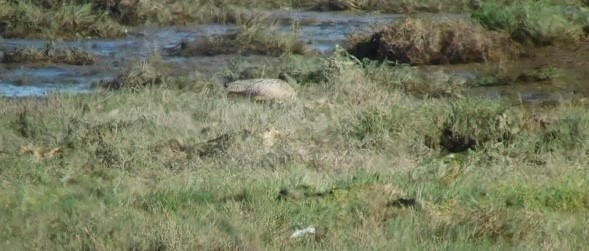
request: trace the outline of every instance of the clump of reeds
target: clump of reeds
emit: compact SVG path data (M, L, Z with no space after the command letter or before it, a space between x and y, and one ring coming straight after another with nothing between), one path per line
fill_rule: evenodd
M134 63L129 66L120 74L115 79L101 84L101 86L107 89L118 90L120 89L137 91L146 87L165 85L166 74L168 68L159 55L155 54L146 59Z

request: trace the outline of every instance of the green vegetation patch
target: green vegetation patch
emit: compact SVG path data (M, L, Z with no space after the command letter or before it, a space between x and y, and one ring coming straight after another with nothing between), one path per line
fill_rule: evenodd
M110 18L106 12L95 11L90 3L83 3L77 4L73 2L64 2L58 5L59 7L53 6L48 8L43 6L39 1L0 1L0 8L3 9L0 13L1 26L0 33L3 37L10 38L54 38L58 37L71 38L104 37L117 37L124 34L124 29L120 24Z
M496 1L486 1L481 7L472 14L472 18L480 23L488 29L493 30L502 30L508 33L515 40L522 43L530 43L539 46L551 45L557 42L576 42L583 38L583 28L587 23L587 17L589 14L585 8L575 8L562 4L555 4L550 1L516 1L512 3L503 3Z

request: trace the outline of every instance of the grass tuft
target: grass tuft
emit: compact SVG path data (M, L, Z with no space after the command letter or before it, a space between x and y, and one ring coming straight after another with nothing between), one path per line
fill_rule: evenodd
M39 63L41 64L46 63L59 64L82 65L92 65L96 63L96 57L93 55L83 50L67 48L52 48L52 46L47 46L42 50L31 48L21 49L17 49L5 52L2 63Z
M279 31L278 25L272 25L269 29L267 25L255 21L253 24L243 26L238 33L222 36L201 39L191 42L182 41L181 43L171 50L171 54L177 56L211 56L224 54L257 55L278 56L291 53L294 54L309 55L314 52L299 39L297 33L284 34Z
M124 89L127 90L137 91L147 87L161 86L166 84L166 79L168 67L158 54L152 54L147 59L133 63L114 79L100 84L101 87L114 90Z

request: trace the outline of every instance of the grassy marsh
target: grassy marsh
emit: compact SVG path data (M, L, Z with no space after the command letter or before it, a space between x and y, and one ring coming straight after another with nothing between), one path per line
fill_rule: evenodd
M335 250L395 249L410 250L497 250L582 250L589 246L587 220L589 213L589 113L585 104L564 100L551 107L515 105L507 100L462 95L468 84L442 71L424 72L405 64L393 66L368 59L358 60L339 47L330 57L309 56L294 34L285 36L268 35L254 9L289 7L314 8L315 1L293 1L286 3L271 1L123 1L114 5L107 1L0 1L0 28L5 36L116 36L124 33L124 26L141 23L176 24L213 21L241 24L243 31L228 40L214 40L195 46L197 53L179 50L178 55L202 55L200 48L270 53L279 63L258 67L238 61L219 74L232 78L275 77L285 72L296 79L296 101L272 105L229 99L217 77L204 76L197 71L181 76L157 54L128 66L114 81L103 83L107 90L86 95L53 94L46 97L17 99L0 98L0 223L0 249L133 250L306 249ZM437 26L422 20L410 19L388 30L391 39L363 56L379 60L396 60L410 64L457 63L503 60L505 37L466 21L442 22ZM544 15L556 15L555 29L532 29L539 37L559 40L549 34L579 34L579 23L560 23L561 12L534 5ZM500 21L504 11L487 2L472 16L486 27L505 31L513 37L510 21L491 27L481 13ZM541 68L514 76L521 82L550 82L564 73L552 68ZM23 50L17 60L7 53L3 59L22 62L60 59L69 55L44 58L51 50ZM347 10L370 10L373 5L392 12L382 1L348 1ZM512 6L531 19L519 19L529 28L539 24L530 9L518 2ZM314 235L291 238L293 231L311 226L317 227ZM585 59L583 53L573 57L542 59L542 64ZM74 23L57 18L55 25L46 20L74 13ZM420 1L424 5L431 3L436 9L446 9L433 1ZM400 47L406 55L388 55ZM411 5L418 1L386 1ZM421 9L402 7L407 12ZM437 33L431 27L444 27ZM63 33L54 33L64 25Z
M586 107L565 103L552 109L528 108L482 98L416 98L399 87L410 85L411 73L404 78L390 79L387 65L360 63L340 51L324 61L327 78L319 83L297 85L298 101L281 105L266 105L227 98L220 84L211 79L171 76L165 79L167 84L130 91L103 92L87 95L54 95L40 99L1 99L0 118L0 196L1 246L6 249L264 249L382 249L388 247L403 249L582 249L588 245L586 219L589 207L587 151L589 135L589 114ZM292 232L310 225L317 227L316 235L291 239ZM283 61L303 68L310 62L285 56ZM152 71L159 67L142 67L134 71ZM473 143L458 150L451 147L467 142Z

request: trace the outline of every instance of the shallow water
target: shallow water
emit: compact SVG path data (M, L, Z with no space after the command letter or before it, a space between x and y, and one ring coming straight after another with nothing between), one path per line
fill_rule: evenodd
M17 97L42 96L52 92L88 93L93 91L92 84L101 81L115 78L125 65L139 59L144 58L156 51L160 52L164 60L175 63L178 74L190 73L194 69L211 73L220 71L237 57L243 59L271 63L273 58L258 56L248 56L222 55L210 57L173 57L166 55L166 49L175 47L182 41L192 41L212 36L236 33L239 27L232 25L210 24L205 25L158 27L145 26L133 28L125 39L95 39L60 42L52 45L54 48L65 47L82 49L97 56L98 60L95 65L81 66L59 65L11 64L0 64L0 96ZM337 44L344 44L349 34L368 34L380 26L401 20L401 15L373 15L343 12L280 11L261 13L280 21L279 30L286 33L291 32L295 26L301 40L317 51L326 54L332 51ZM470 94L492 97L507 97L535 102L557 99L572 93L570 89L560 87L556 88L548 85L503 86L487 88L475 88L469 91ZM441 68L453 75L472 81L482 73L480 64L470 64L422 68L427 72ZM0 51L16 48L43 48L47 45L45 40L0 39ZM442 14L423 14L424 18L469 18L463 15ZM584 75L576 78L586 79ZM292 25L295 20L298 25Z

